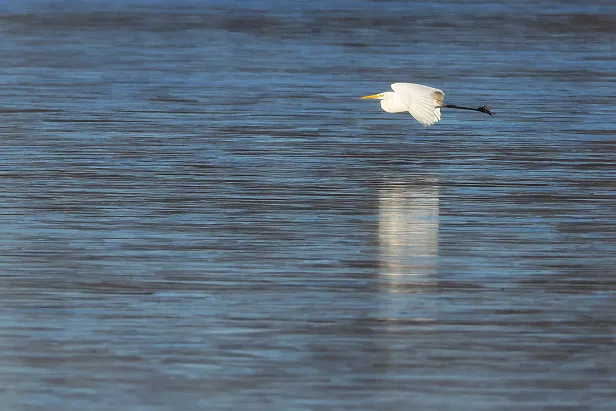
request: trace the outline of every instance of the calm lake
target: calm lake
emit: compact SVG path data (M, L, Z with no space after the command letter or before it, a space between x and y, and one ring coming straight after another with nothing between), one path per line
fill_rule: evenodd
M616 4L613 0L567 1L404 1L280 0L84 1L0 0L0 299L0 408L7 411L130 410L364 411L373 410L616 410ZM477 107L486 103L496 115L443 109L441 122L426 128L406 114L385 114L376 101L361 101L360 96L388 91L393 82L421 83L444 90L447 103Z

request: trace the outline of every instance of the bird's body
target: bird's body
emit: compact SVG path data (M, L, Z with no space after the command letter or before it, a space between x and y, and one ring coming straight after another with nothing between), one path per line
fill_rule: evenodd
M409 112L417 121L426 126L432 125L441 119L441 114L440 109L444 107L480 111L492 115L485 105L477 109L444 104L444 92L438 89L422 85L409 83L394 83L391 86L394 91L381 93L362 97L362 99L380 99L382 109L389 113Z

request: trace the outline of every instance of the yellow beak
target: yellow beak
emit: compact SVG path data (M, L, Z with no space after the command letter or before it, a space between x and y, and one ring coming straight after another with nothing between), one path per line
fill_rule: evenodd
M379 98L379 94L375 94L373 95L369 95L361 97L361 99L375 99Z

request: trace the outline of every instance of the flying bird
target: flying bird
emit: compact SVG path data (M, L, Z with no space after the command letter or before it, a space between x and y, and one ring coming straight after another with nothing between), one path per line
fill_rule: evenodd
M439 121L441 117L440 108L450 108L477 111L491 115L493 114L486 105L476 108L464 107L451 104L444 104L444 91L423 85L408 83L395 83L391 85L393 92L387 92L361 97L363 99L377 99L381 100L381 106L384 111L391 113L409 112L418 122L426 126L429 126Z

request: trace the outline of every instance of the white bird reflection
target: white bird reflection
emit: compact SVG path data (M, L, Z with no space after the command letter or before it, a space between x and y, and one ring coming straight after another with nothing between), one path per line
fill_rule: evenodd
M407 321L432 322L438 315L438 309L428 294L410 296L409 293L420 293L434 288L438 281L439 189L436 178L422 180L414 184L400 184L390 183L379 191L379 222L378 226L380 281L380 294L379 317L389 323L388 328Z
M380 265L380 272L383 281L387 283L388 291L407 290L414 284L419 285L436 281L436 275L438 267L439 189L435 178L415 184L399 184L391 183L381 189L379 193L379 221L378 230Z

